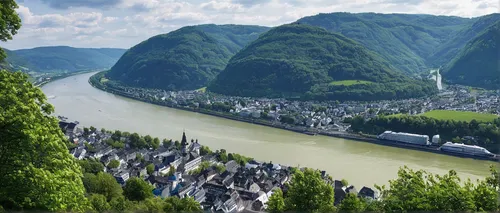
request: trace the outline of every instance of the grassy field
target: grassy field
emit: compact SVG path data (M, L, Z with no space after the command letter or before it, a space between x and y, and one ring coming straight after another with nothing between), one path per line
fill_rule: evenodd
M104 77L100 79L101 84L102 83L105 83L109 81L110 80Z
M362 84L370 84L373 82L361 80L343 80L341 81L334 81L329 84L331 85L335 85L337 86L341 85L348 86Z
M468 112L461 111L441 110L432 110L421 115L438 119L446 120L465 121L469 122L474 119L477 121L488 122L492 121L496 118L498 118L498 116L493 114L484 113Z
M196 91L205 92L206 91L206 87L202 87L202 88L196 90Z

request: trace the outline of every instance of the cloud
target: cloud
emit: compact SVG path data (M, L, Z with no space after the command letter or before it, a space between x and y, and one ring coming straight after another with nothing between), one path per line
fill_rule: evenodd
M95 8L100 9L107 8L118 5L123 1L121 0L41 0L42 2L47 4L51 7L57 9L67 9L77 7L82 7Z
M265 4L271 2L271 0L232 0L233 3L239 4L244 6L245 7L252 7L258 5Z
M23 22L22 28L12 41L4 43L4 47L14 49L22 47L30 47L42 45L60 45L106 47L121 47L128 48L152 36L168 32L189 25L209 23L222 24L247 24L269 26L274 26L293 22L303 17L315 15L319 13L346 12L358 13L363 12L427 14L473 17L499 12L498 0L349 0L202 0L38 0L19 2L18 12Z

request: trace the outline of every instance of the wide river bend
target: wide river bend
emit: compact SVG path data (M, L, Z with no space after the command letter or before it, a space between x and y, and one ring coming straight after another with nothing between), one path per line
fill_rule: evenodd
M493 162L461 158L424 152L384 146L361 142L323 136L311 136L273 128L230 120L197 113L174 109L150 104L118 96L93 88L88 82L89 77L96 73L87 73L64 78L47 84L41 88L49 98L49 102L55 106L56 115L61 115L80 122L80 126L87 126L148 134L155 137L179 140L184 129L188 138L199 139L200 143L209 146L212 150L224 148L228 151L242 154L263 161L270 161L286 165L317 168L326 171L335 179L345 179L357 187L387 184L389 180L397 177L397 171L401 166L406 165L413 169L424 169L433 173L444 174L450 169L454 169L464 179L469 178L473 180L482 179L489 174L488 168Z

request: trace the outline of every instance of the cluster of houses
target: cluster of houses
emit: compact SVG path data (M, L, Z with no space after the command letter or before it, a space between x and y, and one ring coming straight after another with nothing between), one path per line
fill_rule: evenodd
M163 145L156 150L148 149L133 149L127 145L121 149L114 149L103 141L112 137L112 133L96 130L85 135L81 129L76 128L77 124L72 122L60 121L59 125L68 139L76 145L70 151L73 156L78 159L97 159L105 165L105 172L112 174L118 183L125 185L127 180L132 177L142 178L154 186L154 195L164 198L169 196L192 197L201 205L203 209L212 212L241 212L245 211L260 212L265 210L267 203L275 188L281 188L286 194L286 183L292 179L292 168L280 164L260 162L251 159L244 166L234 160L223 162L218 160L219 152L213 153L201 152L202 147L197 140L192 140L189 144L184 133L179 147L174 145L167 146ZM363 187L359 192L352 186L344 186L341 181L332 181L323 170L322 177L335 188L335 203L337 204L349 193L355 193L362 197L378 199L377 192L367 187ZM120 163L117 168L108 168L107 165L114 160ZM208 162L211 166L200 170L201 162ZM154 165L154 171L148 174L147 165ZM92 151L88 148L92 145Z
M401 113L414 115L438 109L494 113L500 115L500 91L476 91L460 85L450 85L440 91L437 96L403 100L396 100L365 102L360 102L314 101L297 101L281 99L254 98L242 97L233 97L201 92L200 90L186 91L165 91L156 89L128 88L123 89L126 95L140 99L170 106L197 108L203 104L223 103L229 105L232 110L228 111L235 116L269 120L274 123L283 123L281 118L285 116L293 119L293 123L286 124L302 128L311 128L326 131L336 132L348 130L349 124L342 122L347 118L361 115L368 119L373 117L380 113L391 114Z

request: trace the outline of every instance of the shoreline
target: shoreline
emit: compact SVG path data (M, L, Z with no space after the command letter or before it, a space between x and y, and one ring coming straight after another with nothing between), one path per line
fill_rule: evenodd
M99 71L92 70L90 71L81 71L66 73L60 74L62 75L55 76L50 78L50 80L44 81L37 84L35 83L31 83L35 86L40 88L44 86L46 84L50 83L54 81L68 77L70 77L76 75L89 73L96 72L98 73L102 71Z
M491 158L454 153L444 152L439 149L439 146L423 146L410 144L406 144L393 141L381 140L376 138L366 137L361 135L345 132L329 132L318 130L308 130L304 127L292 127L289 125L276 124L272 122L267 122L263 120L248 118L226 114L221 112L211 111L203 109L196 109L168 104L158 103L141 99L142 98L135 97L123 92L107 88L101 84L94 84L90 79L101 72L98 72L89 78L88 83L93 87L102 91L138 101L164 107L193 112L227 119L237 121L279 129L312 136L317 135L351 140L359 142L365 142L380 145L404 149L408 149L433 153L457 157L479 160L483 160L496 162L500 162L500 154L493 158Z

